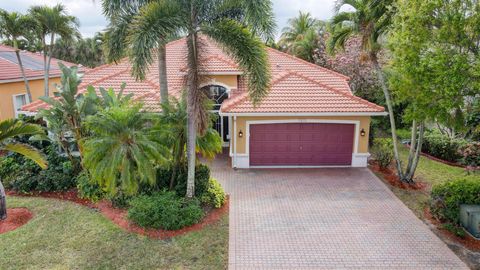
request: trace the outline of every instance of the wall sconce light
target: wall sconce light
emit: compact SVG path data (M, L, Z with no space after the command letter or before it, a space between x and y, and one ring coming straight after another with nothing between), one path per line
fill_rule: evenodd
M360 132L360 134L363 138L366 134L366 131L362 128Z
M240 130L238 134L238 135L241 139L243 136L243 132Z

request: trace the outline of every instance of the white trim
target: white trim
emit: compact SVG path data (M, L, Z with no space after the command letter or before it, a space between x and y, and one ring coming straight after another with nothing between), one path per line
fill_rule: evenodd
M26 93L23 93L19 94L13 94L12 97L13 106L15 118L18 118L19 112L20 114L20 109L24 106L28 104L29 102L28 94ZM22 105L18 108L17 109L16 98L20 96L24 96L25 98L25 104Z
M245 73L241 71L213 71L211 72L199 72L198 75L206 76L211 75L242 75ZM182 75L187 75L188 73L184 71L180 71L179 74Z
M0 84L3 83L21 82L24 82L24 79L22 78L11 79L1 80L0 79ZM34 77L27 77L28 82L29 81L34 80L42 80L45 78L42 76L38 76ZM60 75L57 75L53 76L48 77L50 78L59 78L62 76Z
M219 82L214 79L211 79L209 82L200 84L199 86L199 90L200 89L207 86L220 86L226 88L226 92L228 93L228 97L230 97L230 92L231 94L232 87L226 84Z
M388 115L388 112L323 112L317 113L313 112L309 113L290 113L286 112L272 113L226 113L221 111L221 109L220 108L219 114L223 116L384 116Z
M28 116L36 116L38 112L22 111L21 110L17 112L18 115L22 115L21 114Z
M229 153L232 158L232 167L235 168L331 168L362 167L366 167L369 155L369 153L358 153L360 130L360 121L354 120L340 120L318 119L286 119L284 120L262 120L246 121L245 142L245 153L239 154L236 151L236 144L237 136L235 138L233 153ZM323 123L346 124L352 124L355 126L354 137L354 148L352 152L352 161L351 165L335 165L313 166L250 166L249 157L249 147L250 129L250 125L259 124L273 124L276 123ZM236 125L236 116L234 116L234 134L237 135Z
M236 168L237 150L237 117L235 116L233 117L234 127L233 125L234 130L233 134L234 140L233 159L232 162L232 167L235 168Z

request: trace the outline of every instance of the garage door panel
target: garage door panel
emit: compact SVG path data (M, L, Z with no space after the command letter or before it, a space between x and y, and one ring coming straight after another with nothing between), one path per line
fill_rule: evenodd
M255 166L305 166L328 165L350 165L351 163L354 135L354 124L307 123L285 123L283 124L255 124L250 126L250 143L249 147L250 155L250 165Z

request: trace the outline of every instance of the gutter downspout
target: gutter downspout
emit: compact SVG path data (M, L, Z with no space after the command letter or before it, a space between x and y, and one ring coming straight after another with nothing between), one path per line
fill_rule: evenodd
M234 139L233 156L232 166L235 170L237 168L236 164L237 156L237 124L236 119L237 121L237 116L233 116L234 125L234 129L233 136L232 136Z

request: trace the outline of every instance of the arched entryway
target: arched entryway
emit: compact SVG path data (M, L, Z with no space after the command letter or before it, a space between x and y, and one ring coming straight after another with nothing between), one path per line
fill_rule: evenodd
M227 99L229 94L229 90L224 86L213 84L208 85L204 86L200 89L214 102L213 112L217 117L212 125L215 129L220 135L223 141L224 145L228 145L229 139L230 139L229 132L229 126L228 117L219 117L219 111L222 103Z

